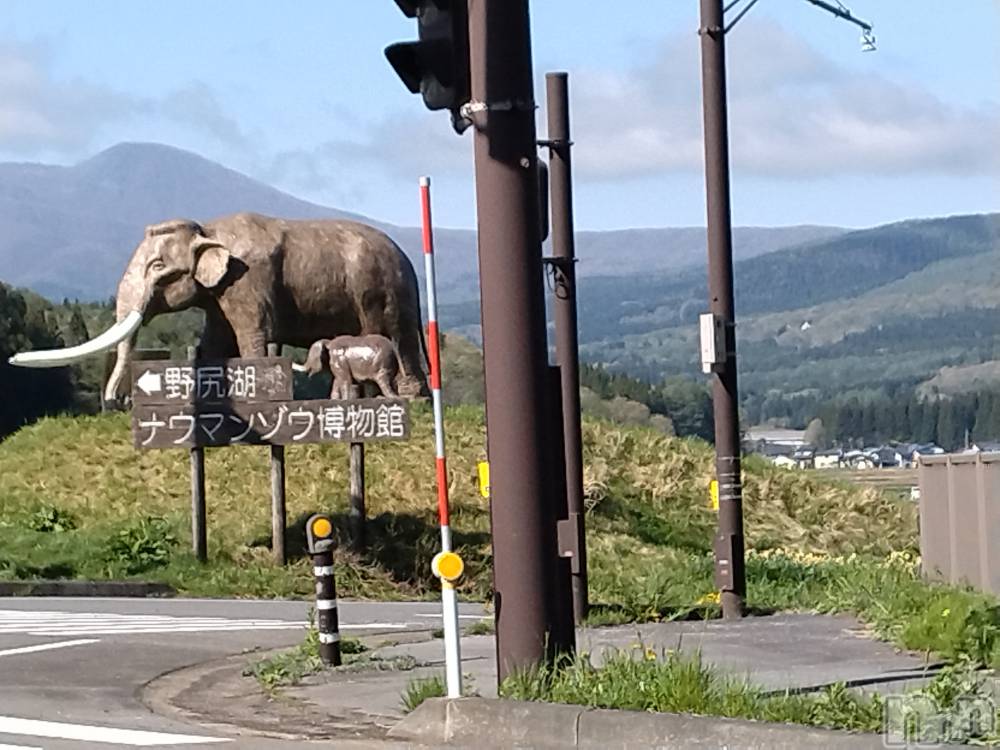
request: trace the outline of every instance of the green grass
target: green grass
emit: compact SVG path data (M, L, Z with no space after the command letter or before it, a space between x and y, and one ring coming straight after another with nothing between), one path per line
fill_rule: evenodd
M308 597L314 593L310 561L304 551L303 521L316 511L331 513L337 529L336 571L338 592L344 598L391 599L436 597L440 588L429 567L439 545L431 417L426 405L413 408L413 437L409 442L369 446L366 455L370 548L363 554L350 553L346 510L348 464L345 446L297 446L287 448L290 565L282 569L270 560L269 456L264 448L232 448L206 451L209 563L199 565L190 551L188 452L134 450L125 415L47 419L19 431L0 444L0 577L7 579L53 578L134 578L166 583L191 596ZM877 633L907 647L1000 665L1000 620L995 599L969 591L923 584L916 571L916 507L873 489L830 480L817 473L786 472L751 457L743 463L749 605L758 611L794 609L857 612ZM713 450L702 441L667 437L650 429L584 420L588 557L593 624L716 615L710 547L717 516L708 506L708 484L713 472ZM491 591L489 507L478 491L476 465L485 455L481 408L453 407L447 413L453 539L468 571L459 588L464 599L487 601Z
M582 654L561 664L509 676L499 690L505 698L582 705L598 708L705 715L804 725L815 727L874 733L882 730L886 704L880 695L858 693L838 683L815 693L769 693L745 681L724 674L702 662L698 655L690 656L668 651L657 653L638 644L632 651L608 651L601 667L593 667L588 655ZM964 701L992 698L992 692L968 662L941 670L922 690L913 691L907 696L928 698L939 712L954 711ZM950 735L909 736L911 740L939 743L944 741L995 744L1000 740L994 729L954 722L946 728Z
M253 676L266 692L273 694L280 688L297 684L307 676L318 673L325 668L319 654L318 630L311 627L302 643L290 649L283 650L249 665L243 674ZM367 646L356 638L344 637L340 642L342 658L349 665L368 651Z
M444 678L438 675L434 675L429 677L415 678L408 682L401 696L401 704L406 713L412 712L428 698L443 697L447 692Z
M710 715L841 728L859 731L876 731L881 723L882 703L878 697L865 698L854 695L840 686L834 686L816 695L768 695L761 689L744 681L726 677L699 659L667 651L658 653L639 647L636 653L610 652L600 668L593 667L585 654L554 668L545 668L508 677L501 686L501 693L505 698L586 705L601 708Z

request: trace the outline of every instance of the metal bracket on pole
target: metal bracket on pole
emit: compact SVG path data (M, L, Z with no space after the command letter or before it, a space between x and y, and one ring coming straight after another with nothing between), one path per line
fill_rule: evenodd
M581 518L579 513L571 512L568 518L557 520L557 532L559 553L559 557L570 558L571 573L577 575L581 573L580 540L580 530Z
M699 318L701 357L702 369L705 374L722 371L728 358L726 327L721 317L713 313L703 313Z

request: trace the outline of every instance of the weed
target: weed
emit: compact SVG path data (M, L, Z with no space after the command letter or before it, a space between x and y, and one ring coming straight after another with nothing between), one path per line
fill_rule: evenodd
M446 696L446 687L444 679L439 675L434 676L411 679L404 690L401 699L403 710L407 713L411 712L429 698Z
M58 533L75 529L76 522L73 516L69 513L51 505L42 505L28 517L26 525L30 530L43 533L52 532Z
M878 696L863 697L852 694L839 684L814 695L789 695L770 696L751 684L725 677L697 656L690 657L671 652L655 653L641 647L632 651L608 652L601 667L594 667L587 656L581 655L560 665L512 675L501 685L501 694L506 698L577 704L603 708L661 712L675 712L794 723L862 731L878 731L882 716L882 702Z
M321 671L324 666L319 656L318 641L318 631L310 629L305 640L294 648L285 650L250 665L243 673L248 676L253 676L264 690L273 694L278 688L296 684L307 676Z
M143 517L119 530L112 536L108 544L105 558L110 566L122 569L128 575L138 574L166 564L170 557L171 550L177 543L167 519L156 517Z
M492 635L495 631L495 622L491 619L483 619L474 623L466 628L465 634L470 635Z

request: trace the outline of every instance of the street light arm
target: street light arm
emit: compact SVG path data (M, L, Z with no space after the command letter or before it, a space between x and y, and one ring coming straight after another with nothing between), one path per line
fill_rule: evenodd
M873 28L872 25L852 15L850 11L842 6L838 5L834 5L824 0L805 0L812 4L823 9L840 18L849 22L853 23L861 28L866 32L872 32Z

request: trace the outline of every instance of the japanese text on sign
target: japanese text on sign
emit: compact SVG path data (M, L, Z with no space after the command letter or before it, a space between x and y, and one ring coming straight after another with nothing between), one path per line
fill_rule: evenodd
M133 411L133 436L136 448L206 447L248 444L273 444L288 445L325 442L363 442L406 439L409 435L409 414L406 402L398 399L377 399L295 401L267 403L246 403L234 402L216 407L187 405L137 406Z
M133 396L135 404L171 404L201 402L208 403L230 401L284 401L292 398L292 380L290 359L230 359L192 362L182 360L137 362L133 364Z

